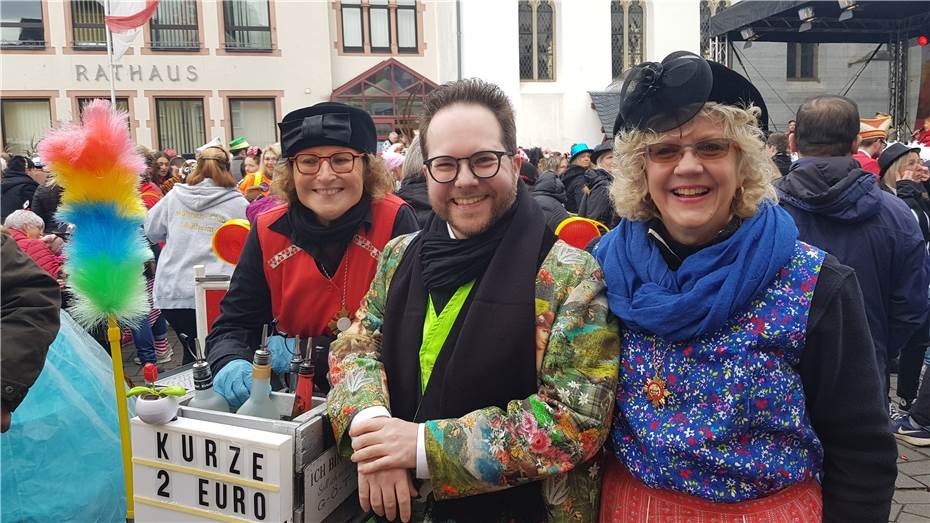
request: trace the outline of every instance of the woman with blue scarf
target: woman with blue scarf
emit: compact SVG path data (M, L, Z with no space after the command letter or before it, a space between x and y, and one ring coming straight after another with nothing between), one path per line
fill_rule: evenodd
M723 66L685 52L675 52L660 63L643 63L630 73L621 93L621 108L615 128L617 168L610 193L622 222L596 245L593 253L603 267L611 311L623 321L622 361L602 496L601 521L621 522L736 521L742 522L887 521L896 473L896 446L888 431L879 378L860 291L854 272L825 252L799 241L793 219L779 207L771 183L778 171L765 154L759 121L768 121L760 94L745 78Z

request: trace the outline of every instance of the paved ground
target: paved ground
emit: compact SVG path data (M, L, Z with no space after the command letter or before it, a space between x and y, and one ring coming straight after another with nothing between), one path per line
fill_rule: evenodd
M898 440L898 476L896 482L896 489L888 522L905 523L930 523L930 447L916 447ZM892 388L896 383L896 377L892 376Z
M903 523L930 523L930 447L916 447L898 440L898 474L895 493L891 511L888 522ZM137 385L143 383L141 367L132 362L135 352L132 343L123 345L122 350L126 376ZM181 365L182 358L181 347L173 332L169 333L169 341L174 351L174 356L171 363L159 365L161 371L169 370ZM892 386L896 385L896 378L892 377Z

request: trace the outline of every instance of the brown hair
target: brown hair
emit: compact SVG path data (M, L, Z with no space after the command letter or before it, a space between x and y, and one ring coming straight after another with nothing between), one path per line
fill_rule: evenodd
M235 187L236 183L229 170L230 166L228 153L224 149L217 147L209 147L201 152L197 160L194 170L188 177L186 183L192 186L198 184L207 178L212 179L217 186L229 188Z
M427 96L424 105L425 113L420 128L420 146L423 157L428 159L427 132L432 119L442 109L455 104L472 105L478 105L486 108L494 114L501 128L501 142L507 153L515 153L517 149L516 142L516 130L514 112L510 100L501 88L496 85L477 78L469 78L444 84Z
M555 172L559 169L562 159L561 155L551 155L551 156L540 159L538 164L540 173L547 171Z
M362 154L363 170L363 189L372 199L376 200L394 191L394 181L387 169L383 159L378 156L370 154ZM294 203L299 201L294 181L293 161L289 159L283 162L279 160L275 168L272 184L272 192L283 197L289 203Z
M860 128L858 105L852 100L838 95L820 95L805 101L798 110L797 115L796 143L798 151L802 156L827 157L847 156L851 154L853 143L857 140Z

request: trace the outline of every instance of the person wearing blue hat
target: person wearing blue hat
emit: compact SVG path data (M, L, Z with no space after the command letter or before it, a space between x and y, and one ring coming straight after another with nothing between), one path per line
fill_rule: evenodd
M621 361L613 424L602 486L600 520L621 523L641 522L643 513L662 514L662 521L885 521L890 509L896 473L896 447L886 427L888 419L861 293L854 272L825 251L800 241L793 217L779 205L772 183L779 173L765 152L760 124L765 112L753 86L740 74L688 52L678 51L657 62L642 63L630 71L622 87L612 199L622 221L592 249L604 272L610 310L621 320Z
M571 146L569 160L569 166L561 175L561 180L565 188L567 199L565 203L566 210L570 213L577 213L585 192L587 180L586 174L592 164L591 157L593 150L585 143L576 143Z
M377 152L376 130L371 116L363 110L339 103L325 102L291 112L279 124L283 156L276 165L273 185L286 203L260 214L251 228L217 318L206 342L216 390L236 409L249 397L251 386L251 361L265 325L275 322L276 335L269 340L274 373L285 374L294 353L293 337L312 338L311 347L327 346L336 334L347 329L372 281L380 253L391 238L419 229L412 208L392 194L393 182ZM326 353L313 354L317 377L314 384L322 392L328 391Z

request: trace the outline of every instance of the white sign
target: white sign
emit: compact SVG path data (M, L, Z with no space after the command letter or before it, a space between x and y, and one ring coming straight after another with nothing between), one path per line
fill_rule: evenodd
M166 425L149 425L134 417L132 421L132 434L135 518L136 523L155 522L259 521L291 523L293 515L293 437L285 435L186 418L180 418Z
M305 497L305 521L309 523L321 521L338 507L357 487L357 469L354 463L338 455L336 447L331 447L304 469Z

